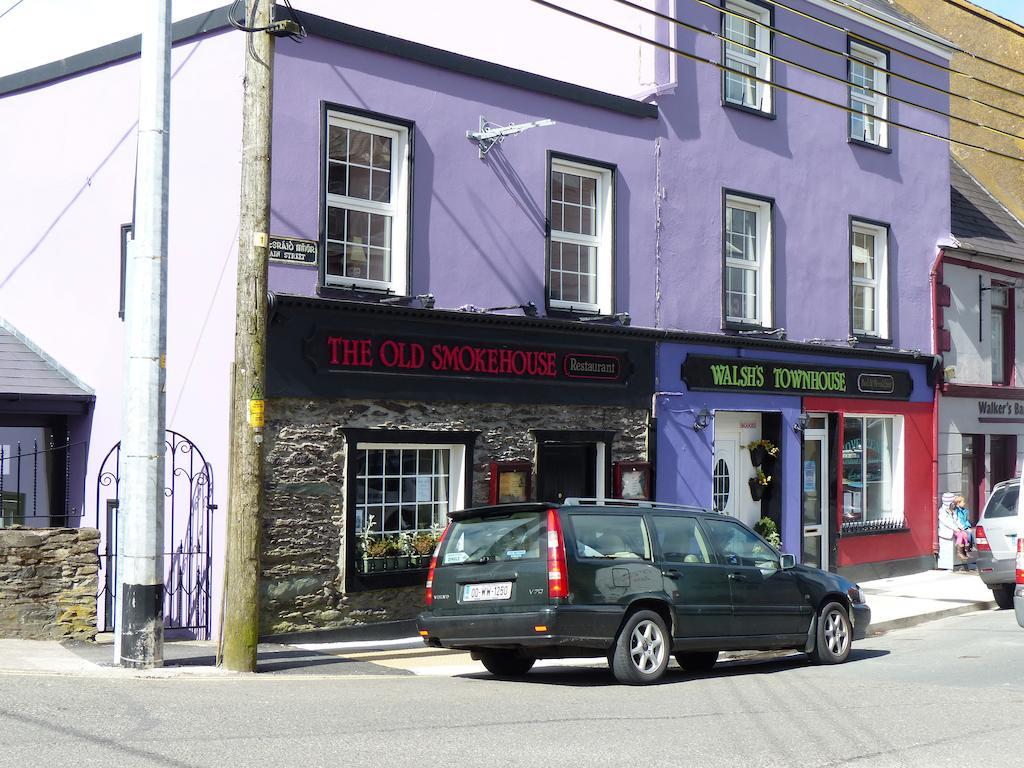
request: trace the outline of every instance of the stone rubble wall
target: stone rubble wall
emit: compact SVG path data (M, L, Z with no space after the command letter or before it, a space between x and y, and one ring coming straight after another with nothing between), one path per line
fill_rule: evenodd
M92 528L24 528L18 526L0 529L0 638L93 640L97 631L97 600L99 531Z
M445 431L477 431L470 506L488 502L491 461L535 460L536 443L529 430L614 430L611 461L642 461L647 459L648 410L619 407L483 404L279 398L267 402L265 488L262 553L261 635L346 627L388 620L410 619L423 609L423 587L417 586L345 593L345 428L436 431L440 441Z

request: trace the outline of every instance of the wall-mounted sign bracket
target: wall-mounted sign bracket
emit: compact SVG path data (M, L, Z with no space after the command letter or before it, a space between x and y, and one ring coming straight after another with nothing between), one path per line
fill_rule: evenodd
M525 123L502 126L488 121L480 115L478 132L466 131L467 138L478 145L478 157L482 160L495 144L499 144L508 136L516 135L532 128L545 126L556 125L555 121L548 119L543 119Z

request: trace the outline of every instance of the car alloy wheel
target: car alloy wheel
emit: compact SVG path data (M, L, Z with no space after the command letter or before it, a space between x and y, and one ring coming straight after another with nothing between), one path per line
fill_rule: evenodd
M619 682L635 685L651 683L659 679L664 673L668 665L669 655L669 647L668 634L664 620L657 613L647 610L641 610L629 616L618 636L610 658L613 674Z
M662 664L665 654L665 646L664 637L660 629L653 621L648 620L638 623L631 634L630 647L630 655L634 665L642 674L650 674Z
M852 629L846 608L837 602L830 602L823 607L819 615L813 659L819 663L828 664L845 662L851 649Z

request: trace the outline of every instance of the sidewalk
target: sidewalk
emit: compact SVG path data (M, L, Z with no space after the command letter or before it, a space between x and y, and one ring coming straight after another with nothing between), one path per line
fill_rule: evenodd
M396 629L404 635L411 625L405 624L379 628L361 627L355 630L272 638L275 642L261 643L258 650L258 671L264 676L315 675L332 677L398 675L447 676L482 672L482 668L464 652L425 647L417 635L395 637ZM62 644L54 641L0 640L0 674L49 674L112 678L247 677L216 668L216 644L212 641L174 641L165 643L165 666L151 670L132 670L114 666L109 635L96 643ZM872 611L871 636L967 612L995 608L991 592L974 573L928 572L861 583ZM539 661L537 666L594 666L594 659ZM722 654L722 659L750 658L750 654Z

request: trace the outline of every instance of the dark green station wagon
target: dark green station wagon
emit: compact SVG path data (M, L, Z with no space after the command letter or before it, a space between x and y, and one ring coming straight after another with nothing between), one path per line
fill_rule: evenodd
M419 631L428 646L469 650L495 676L515 676L527 673L537 659L606 656L617 681L630 684L652 683L664 674L672 654L682 668L692 672L711 670L722 650L800 649L822 664L845 662L853 640L865 637L871 614L859 586L837 575L795 563L793 555L781 554L749 528L731 517L695 508L649 502L569 499L558 505L535 503L481 507L455 512L435 552L426 587L427 611L418 616Z

